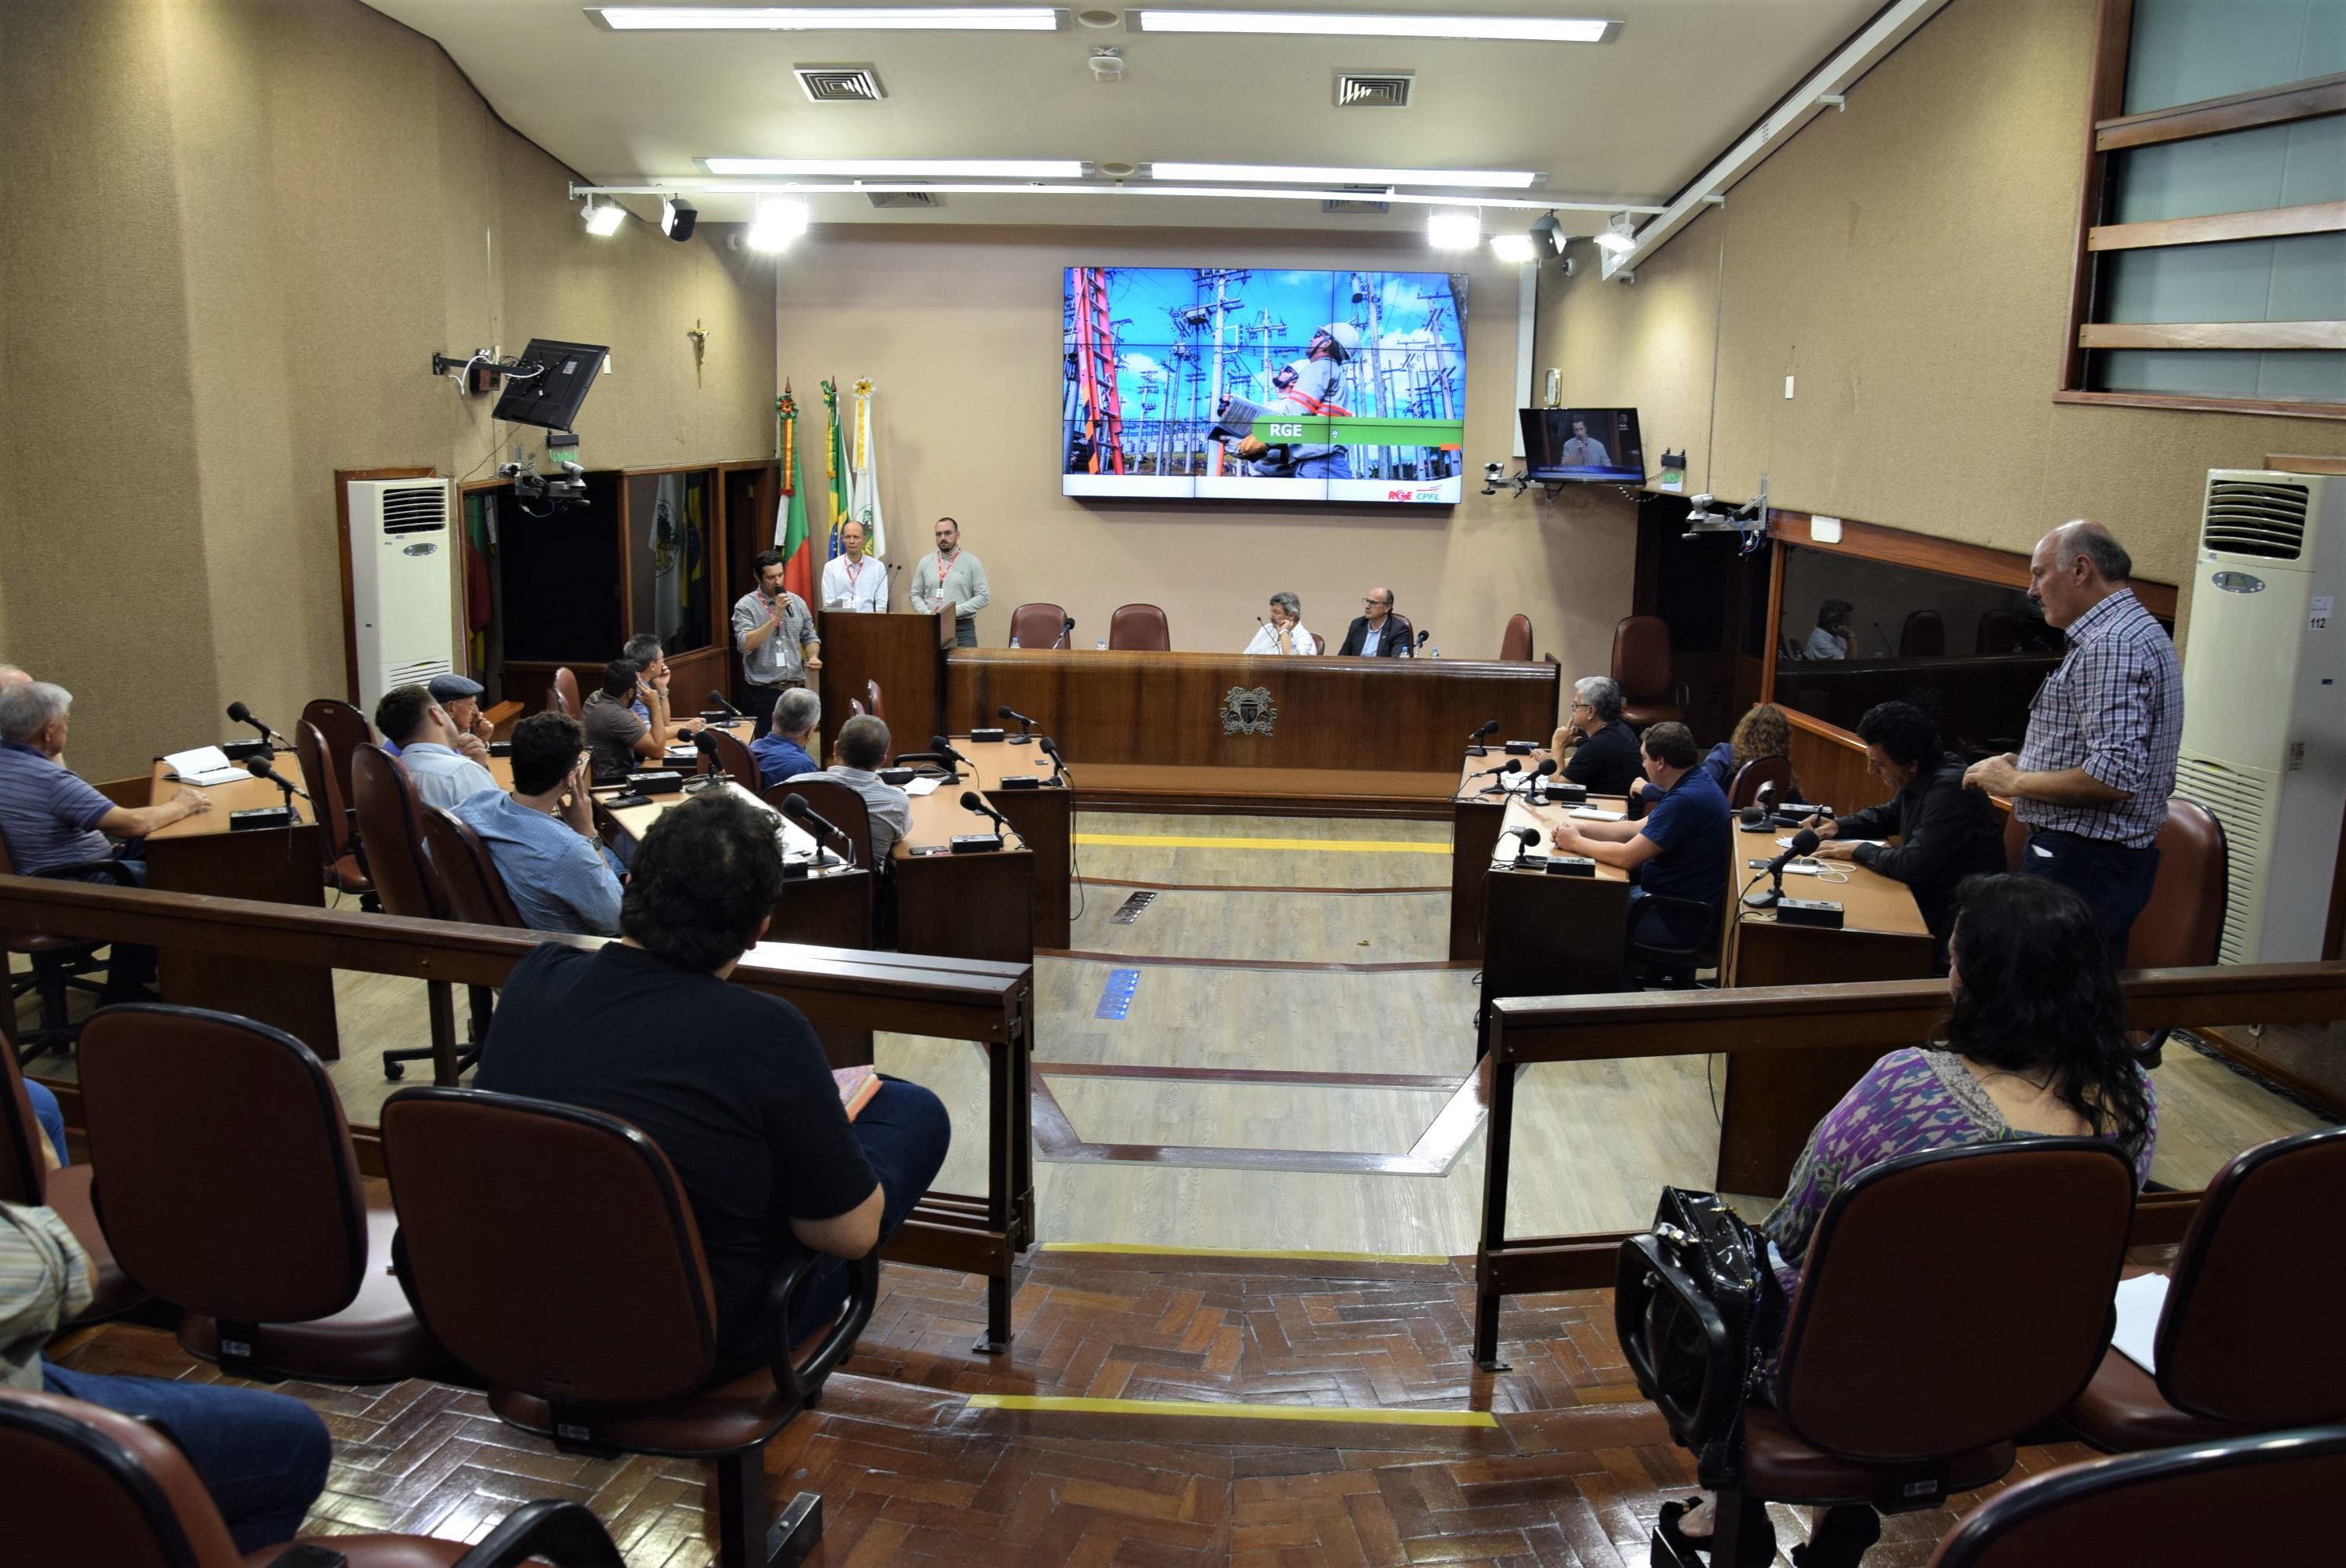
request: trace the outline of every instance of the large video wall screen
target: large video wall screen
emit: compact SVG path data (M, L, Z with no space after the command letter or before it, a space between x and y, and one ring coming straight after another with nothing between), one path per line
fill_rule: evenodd
M1077 267L1065 270L1065 378L1061 448L1063 494L1081 496L1454 504L1462 496L1466 277L1448 273Z

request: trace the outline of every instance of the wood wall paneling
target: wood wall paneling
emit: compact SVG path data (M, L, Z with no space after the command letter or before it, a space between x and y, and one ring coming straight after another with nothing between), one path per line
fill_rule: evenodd
M2346 72L2096 122L2093 146L2103 153L2346 112Z
M2240 211L2157 220L2097 225L2088 229L2087 249L2096 251L2218 242L2243 239L2328 232L2346 229L2346 200Z
M2305 320L2301 321L2137 323L2087 323L2079 328L2079 346L2087 349L2199 350L2259 350L2280 351L2346 349L2346 320Z

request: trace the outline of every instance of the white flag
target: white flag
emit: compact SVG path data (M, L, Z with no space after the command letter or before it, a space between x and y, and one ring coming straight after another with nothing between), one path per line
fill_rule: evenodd
M648 544L652 563L653 633L666 645L681 626L682 610L678 590L685 550L683 475L671 473L658 478Z
M870 379L860 379L853 387L855 404L852 449L850 457L848 515L862 524L866 536L865 554L872 557L884 556L885 545L880 493L873 463L871 409L873 388Z

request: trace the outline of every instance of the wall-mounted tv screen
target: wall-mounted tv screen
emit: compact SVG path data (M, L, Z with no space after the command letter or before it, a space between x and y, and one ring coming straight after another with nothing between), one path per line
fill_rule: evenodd
M1527 476L1535 482L1579 481L1643 484L1646 478L1637 410L1617 408L1599 409L1540 408L1520 410Z
M1070 268L1064 273L1063 494L1084 496L1451 504L1461 499L1465 372L1464 336L1467 277L1437 272L1304 271L1237 268Z

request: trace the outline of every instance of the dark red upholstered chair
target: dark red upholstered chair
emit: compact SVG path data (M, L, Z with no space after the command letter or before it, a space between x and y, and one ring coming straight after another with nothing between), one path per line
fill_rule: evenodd
M885 713L882 689L876 679L867 679L864 699L871 716L885 719Z
M867 711L862 701L859 698L851 697L849 703L852 717L864 717Z
M384 1156L401 1222L400 1269L427 1326L488 1387L491 1409L502 1419L572 1451L630 1451L710 1460L718 1471L719 1563L726 1568L798 1559L821 1534L820 1498L799 1492L770 1531L763 1461L767 1443L809 1404L868 1323L878 1284L877 1250L851 1265L847 1306L813 1351L801 1359L787 1341L787 1307L818 1260L802 1256L781 1268L769 1285L775 1326L768 1366L713 1386L719 1342L710 1279L691 1205L664 1153L628 1123L588 1110L478 1091L414 1088L393 1094L381 1110Z
M747 744L728 730L712 728L703 732L711 736L717 762L732 780L753 794L759 792L760 774L756 759Z
M1730 806L1738 809L1753 804L1760 789L1767 784L1775 784L1777 799L1793 799L1794 779L1789 759L1781 755L1754 759L1736 771L1729 792Z
M1498 657L1501 661L1532 661L1535 657L1533 626L1527 616L1519 613L1511 616L1505 626Z
M555 671L548 691L546 707L574 718L579 718L583 708L578 684L575 672L566 666L559 666Z
M239 1552L208 1491L163 1427L93 1405L44 1393L0 1389L0 1515L8 1519L9 1561L22 1568L104 1564L106 1568L262 1568L284 1559L291 1542L248 1554ZM556 1568L622 1568L623 1561L599 1522L582 1503L543 1502L520 1505L477 1544L412 1535L339 1534L305 1543L351 1568L515 1568L525 1561L551 1563Z
M396 916L439 920L453 918L424 855L423 806L403 768L378 745L361 746L353 756L355 812L362 841L367 848L369 870L384 912ZM383 1051L382 1057L386 1079L403 1077L405 1062L433 1059L430 1047ZM426 981L431 1009L453 1019L453 992L448 982ZM477 1044L458 1052L454 1070L460 1074L478 1059Z
M341 785L341 776L348 768L347 757L339 769L332 764L324 737L316 726L306 720L298 720L295 732L297 759L311 794L311 805L324 836L324 885L331 890L361 897L362 908L379 908L371 879L367 876L352 817Z
M2132 1451L2300 1426L2346 1421L2346 1349L2333 1326L2346 1291L2346 1251L2306 1243L2309 1217L2324 1212L2346 1186L2346 1127L2328 1127L2266 1143L2237 1156L2210 1180L2176 1257L2155 1343L2156 1376L2114 1348L2104 1357L2090 1386L2061 1414L2061 1424L2106 1451Z
M0 1007L0 1037L5 1037L13 1061L26 1064L50 1050L70 1051L77 1031L69 1015L69 991L76 989L101 995L104 988L87 976L107 967L95 954L107 943L35 932L0 932L0 967L5 967L6 954L21 954L29 959L29 972L21 978L10 973L4 1007ZM130 871L118 862L107 860L52 866L33 875L57 880L107 879L117 886L134 886ZM38 993L41 1024L29 1039L18 1041L15 1000L29 989ZM5 833L0 833L0 875L16 874Z
M1147 604L1129 604L1118 607L1112 615L1107 641L1110 651L1170 651L1169 625L1163 610L1158 606Z
M1036 602L1020 605L1012 614L1009 636L1023 648L1048 648L1058 645L1066 618L1064 609L1056 604Z
M514 902L485 844L460 818L444 809L425 808L423 814L424 860L445 901L449 918L470 924L530 929Z
M808 807L834 825L856 845L856 863L880 873L880 866L870 850L872 843L869 806L864 798L850 786L837 779L804 779L779 783L765 790L760 799L779 810L792 793L803 797Z
M2091 1138L2048 1138L1929 1150L1866 1168L1834 1195L1811 1237L1782 1340L1778 1407L1747 1403L1744 1484L1720 1492L1715 1561L1741 1562L1742 1536L1762 1526L1761 1500L1822 1507L1810 1561L1850 1564L1880 1531L1877 1514L1938 1507L1946 1496L1998 1480L2014 1462L2014 1439L2048 1420L2085 1389L2107 1344L2135 1194L2133 1165L2113 1143ZM1704 1410L1658 1380L1648 1307L1673 1293L1675 1268L1648 1235L1624 1242L1617 1278L1616 1321L1639 1387L1658 1400L1678 1441L1695 1447L1742 1395L1730 1392ZM1714 1366L1706 1390L1741 1389L1741 1359L1726 1356ZM1655 1532L1655 1563L1672 1562L1672 1546Z
M1684 697L1673 679L1670 633L1668 623L1659 617L1633 616L1617 622L1608 673L1620 687L1624 704L1623 718L1638 732L1656 722L1683 721Z
M1975 626L1974 652L1980 655L2002 655L2016 651L2032 630L2034 623L2014 612L2003 610L1989 610L1982 613Z
M341 699L319 698L305 704L300 721L315 726L323 739L327 757L335 769L336 782L345 804L355 799L352 758L357 748L375 739L369 720L355 706Z
M2168 817L2154 842L2161 856L2149 899L2132 929L2123 968L2145 968L2212 965L2218 962L2219 946L2228 912L2228 844L2219 820L2203 806L2179 797L2169 797Z
M2004 843L2008 871L2017 871L2021 868L2030 830L2014 811L2007 810L2004 815Z
M2209 1568L2213 1564L2313 1563L2338 1558L2337 1525L2325 1506L2346 1483L2346 1430L2331 1427L2249 1437L2058 1467L2001 1492L1965 1515L1940 1543L1928 1568L2077 1568L2103 1564L2138 1568Z
M95 1166L87 1162L50 1171L44 1155L46 1136L36 1122L14 1054L0 1053L0 1201L22 1207L46 1207L56 1211L91 1257L96 1279L93 1301L76 1324L91 1323L121 1315L148 1300L148 1296L117 1264L96 1211L93 1189Z
M1316 633L1312 634L1315 646L1314 650L1315 654L1324 656L1326 640L1323 635Z
M1935 611L1924 609L1911 612L1902 624L1898 656L1902 658L1943 656L1947 651L1943 618Z
M80 1081L93 1167L104 1170L103 1215L117 1263L149 1293L182 1309L178 1339L186 1350L241 1376L382 1384L428 1374L444 1360L388 1271L394 1220L389 1207L369 1209L340 1099L323 1064L302 1044L279 1030L234 1015L184 1007L138 1003L100 1010L84 1029Z

